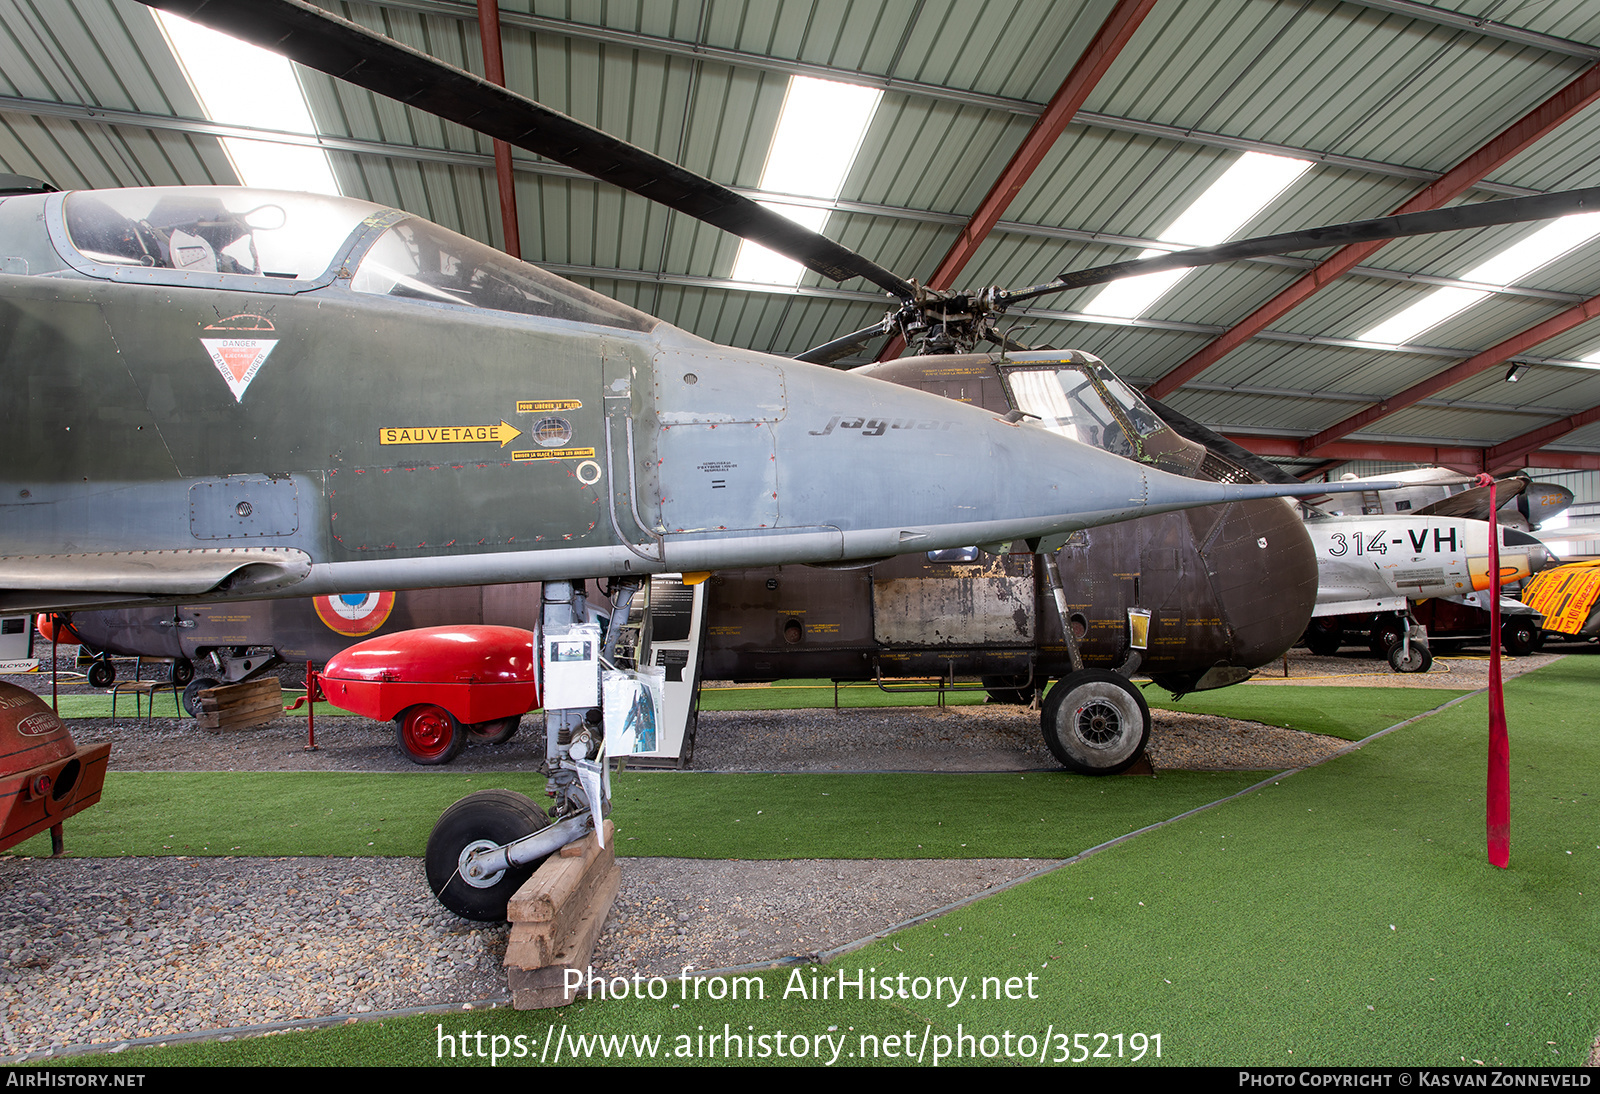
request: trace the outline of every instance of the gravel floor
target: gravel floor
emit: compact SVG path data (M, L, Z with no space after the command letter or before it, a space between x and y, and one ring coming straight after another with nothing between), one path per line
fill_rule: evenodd
M469 924L444 912L427 892L418 859L204 859L34 860L0 857L0 876L15 896L0 912L0 976L5 1002L0 1051L9 1056L367 1012L479 1001L503 997L506 927ZM1024 860L877 862L725 862L636 858L625 863L623 888L595 956L596 969L657 974L758 963L827 951L992 888L1044 865ZM1013 770L1054 767L1038 738L1037 714L1025 708L988 706L702 715L694 767L703 770ZM418 770L396 754L390 727L354 719L325 719L318 727L319 752L304 752L304 722L290 717L258 730L213 737L172 719L138 723L127 719L74 720L78 743L111 739L116 770ZM1340 741L1207 716L1157 712L1148 751L1157 768L1287 768L1319 761L1346 744ZM1410 684L1370 661L1290 656L1291 682ZM533 770L543 753L531 720L526 732L504 746L468 748L454 769ZM1474 662L1450 663L1449 683L1430 673L1431 686L1473 687ZM1525 658L1506 666L1524 671L1547 659Z

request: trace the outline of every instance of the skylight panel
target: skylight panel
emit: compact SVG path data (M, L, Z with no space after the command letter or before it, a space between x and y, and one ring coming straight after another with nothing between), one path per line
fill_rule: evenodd
M836 201L882 95L879 90L804 77L792 77L760 184L762 191ZM749 241L743 241L732 274L733 280L793 286L798 284L803 266ZM817 232L826 221L829 210L765 200L760 203Z
M155 13L173 51L210 120L229 124L316 134L302 90L286 58L157 9ZM242 182L248 186L339 195L326 153L318 148L236 138L220 139Z
M1503 250L1460 276L1461 280L1496 286L1508 286L1583 245L1600 235L1600 212L1560 217L1533 234ZM1441 288L1433 291L1394 316L1358 336L1359 340L1388 345L1403 345L1490 295L1493 291L1458 288Z
M1156 238L1181 246L1145 249L1138 257L1150 257L1181 249L1214 245L1225 241L1256 216L1312 165L1309 161L1247 151ZM1109 283L1080 309L1087 314L1134 319L1142 314L1192 270L1177 269Z

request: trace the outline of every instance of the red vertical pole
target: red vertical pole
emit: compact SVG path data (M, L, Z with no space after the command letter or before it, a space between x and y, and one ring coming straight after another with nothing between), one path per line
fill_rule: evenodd
M320 682L313 662L308 660L306 667L306 687L308 707L308 743L304 751L314 751L319 749L315 743L314 722L316 701L319 697Z
M1501 576L1499 554L1500 527L1496 521L1497 512L1494 478L1486 473L1480 479L1489 489L1489 518L1490 624L1489 733L1486 785L1486 826L1488 859L1495 867L1506 868L1509 864L1509 748L1507 722L1505 713L1500 658L1500 627L1499 592Z

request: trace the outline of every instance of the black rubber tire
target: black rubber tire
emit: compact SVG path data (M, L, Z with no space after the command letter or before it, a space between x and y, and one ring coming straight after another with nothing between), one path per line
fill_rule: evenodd
M106 688L112 686L116 678L116 669L108 660L95 660L90 665L87 671L87 680L90 685L97 688Z
M1320 656L1333 656L1338 653L1344 641L1343 628L1336 618L1313 619L1305 632L1304 641L1313 654Z
M1043 705L1041 720L1046 745L1061 764L1074 772L1087 775L1112 775L1126 770L1142 756L1151 729L1151 716L1143 696L1122 676L1105 670L1085 669L1061 679L1049 690Z
M397 744L411 761L420 765L433 766L447 764L454 760L466 746L468 736L455 716L437 704L423 703L407 708L395 719Z
M172 663L169 676L170 681L180 687L186 686L194 677L194 667L192 661L186 658L176 658Z
M1536 652L1540 633L1530 617L1514 617L1503 620L1501 629L1502 645L1505 653L1511 656L1526 656Z
M506 743L516 734L520 726L521 716L517 715L493 721L464 725L471 743L475 744L496 745Z
M1399 673L1426 673L1431 668L1433 657L1429 647L1421 643L1411 642L1408 649L1403 643L1397 643L1389 649L1387 659L1392 669Z
M1026 705L1031 703L1033 698L1033 687L1025 686L1026 678L1018 676L997 676L981 676L981 682L986 690L990 703L1010 705Z
M183 707L191 717L199 717L199 692L221 686L222 682L214 678L202 676L192 678L185 687L182 696Z
M1401 641L1404 631L1403 625L1397 620L1391 618L1380 621L1373 626L1370 633L1369 647L1374 657L1387 658L1390 649Z
M431 890L444 906L462 918L489 922L504 921L509 900L544 860L509 868L494 885L480 889L470 885L456 876L462 851L470 844L484 840L499 846L545 828L551 823L547 814L530 797L510 790L496 789L477 792L454 803L443 813L430 834L425 851L425 872Z

